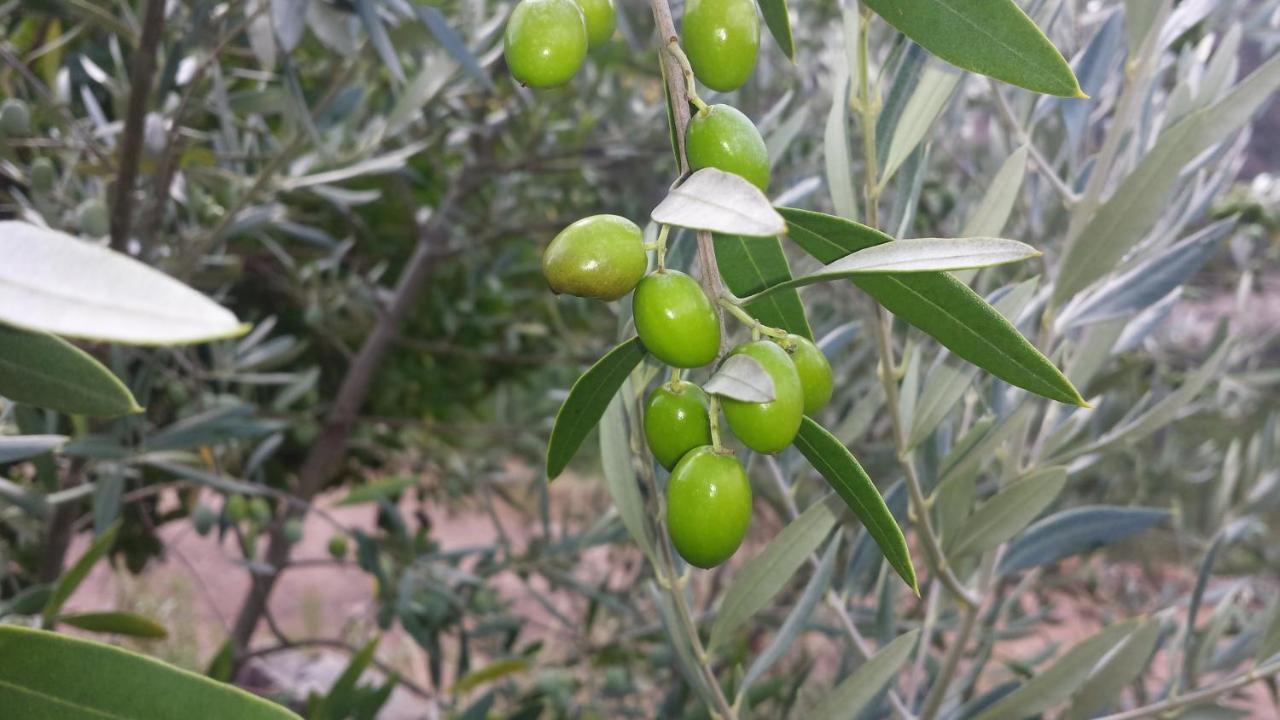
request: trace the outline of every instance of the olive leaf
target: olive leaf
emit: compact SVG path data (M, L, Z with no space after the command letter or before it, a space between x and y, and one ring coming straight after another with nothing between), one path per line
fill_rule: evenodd
M845 446L827 430L808 417L804 417L799 431L793 443L851 509L876 542L885 558L914 592L919 593L917 577L903 533L878 490L865 471Z
M792 274L780 240L776 238L744 238L740 236L715 234L713 240L718 269L729 290L738 297L747 297L779 283L792 279ZM748 301L742 305L751 315L766 325L783 329L811 340L814 338L798 293L794 290L778 292L758 301Z
M823 699L818 704L807 716L811 720L832 720L855 717L895 678L915 647L920 631L916 629L899 636L870 658Z
M123 635L149 639L158 639L168 637L166 629L154 621L140 615L128 612L90 612L68 615L60 615L56 622L92 632Z
M726 234L758 237L775 236L786 232L786 223L758 188L740 176L713 168L704 168L695 172L682 183L670 191L666 198L652 210L650 218L656 223Z
M855 284L896 315L935 338L959 357L986 370L1009 383L1056 401L1078 405L1087 405L1070 381L1002 316L971 289L945 273L863 275L851 279ZM787 208L780 208L789 225L789 237L808 253L823 262L830 263L854 252L892 241L889 236L861 224L816 212Z
M1044 34L1013 0L864 0L865 4L891 25L940 58L956 66L1038 92L1067 97L1084 97L1075 76L1067 62Z
M703 386L705 392L744 402L763 403L772 402L776 397L776 390L772 378L758 360L745 354L737 354L727 358Z
M298 720L298 716L288 710L242 690L123 649L55 633L9 625L0 626L0 678L0 708L19 708L23 720L64 720L69 717L134 718L185 717L232 717L242 720Z
M637 336L617 346L599 360L575 382L555 418L547 450L546 469L548 481L560 475L590 432L600 420L612 398L647 352Z
M711 630L708 647L712 649L720 647L733 637L733 633L762 608L777 594L829 534L837 520L837 509L829 498L811 506L784 528L756 555L747 561L735 574L732 582L727 589Z
M65 413L98 417L113 417L142 411L128 388L104 366L85 352L56 336L40 332L28 332L0 324L0 395L12 401L50 409Z
M118 520L94 540L72 567L65 572L57 581L43 609L43 625L50 628L58 616L61 608L87 576L92 568L111 548L114 544L120 528L120 523Z
M19 221L4 221L0 223L0 321L19 328L84 339L148 345L192 343L240 335L248 329L231 312L190 287L126 255L60 232Z
M1170 514L1167 510L1156 508L1104 506L1080 506L1051 515L1032 525L1011 543L998 568L1000 576L1051 563L1063 558L1095 549L1118 541L1139 533L1168 518Z
M787 0L757 0L761 13L770 32L785 56L794 63L795 60L795 49L789 15Z
M873 246L852 253L832 262L812 273L774 285L749 298L754 302L780 292L818 283L873 274L903 274L946 271L986 267L1014 262L1039 256L1040 252L1019 241L997 238L920 238L897 240Z
M58 449L70 439L66 435L25 435L0 437L0 464L22 461Z
M1056 498L1067 480L1067 469L1062 467L1042 469L1012 483L977 508L946 545L948 553L952 558L959 558L970 553L980 553L994 548L1014 536L1043 512Z

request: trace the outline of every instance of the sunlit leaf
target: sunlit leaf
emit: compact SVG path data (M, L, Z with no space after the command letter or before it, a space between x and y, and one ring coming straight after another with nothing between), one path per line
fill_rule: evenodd
M231 312L180 282L128 256L66 234L20 221L1 221L0 226L0 321L19 328L78 338L148 345L183 344L235 336L247 330Z
M925 69L906 105L894 130L887 157L879 182L882 187L887 184L897 170L927 134L951 98L962 76L960 71L931 62Z
M945 273L921 273L905 275L866 275L851 280L896 315L932 336L958 356L1012 384L1063 403L1085 405L1084 401L1065 376L1004 318L969 288ZM786 208L781 210L789 225L789 237L821 262L830 263L859 250L892 241L891 237L860 224L815 212Z
M707 382L703 384L703 390L707 393L745 402L765 403L773 401L776 397L776 391L772 377L758 360L745 354L739 354L727 357Z
M1039 251L1019 241L996 238L921 238L897 240L869 247L845 256L812 273L774 285L753 297L753 301L768 297L775 293L822 282L855 278L863 275L882 274L902 275L917 273L932 273L1005 264L1039 256Z
M727 234L759 237L780 235L786 231L786 223L758 188L738 175L708 167L697 171L676 187L651 212L651 219L657 223Z

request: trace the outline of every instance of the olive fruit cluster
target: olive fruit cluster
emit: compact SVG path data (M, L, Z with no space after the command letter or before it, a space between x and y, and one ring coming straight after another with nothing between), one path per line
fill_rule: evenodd
M570 80L582 65L588 50L606 42L613 36L616 26L616 14L613 0L520 0L507 22L504 38L504 55L509 69L516 80L529 87L540 88L558 86Z
M673 369L673 380L654 389L645 401L643 425L646 441L656 460L671 473L667 487L667 527L674 547L689 564L705 568L716 566L730 557L740 545L751 519L752 495L744 467L731 451L722 448L717 428L717 405L700 386L679 378L679 371L707 366L720 354L721 328L714 304L696 281L685 273L664 267L646 275L647 259L641 228L617 215L598 215L582 219L565 228L550 243L543 257L543 273L554 292L613 301L632 291L632 315L638 337L650 354ZM765 403L724 398L722 407L730 429L748 449L763 453L778 453L794 440L804 415L818 412L832 395L832 371L824 355L810 339L757 325L754 329L769 336L743 343L729 353L752 357L771 378L775 398Z

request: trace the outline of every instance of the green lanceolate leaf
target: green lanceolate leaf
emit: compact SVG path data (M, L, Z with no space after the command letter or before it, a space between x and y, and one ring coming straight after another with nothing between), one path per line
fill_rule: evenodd
M334 504L340 506L347 506L380 501L401 493L417 484L417 478L410 476L397 476L375 481L354 488L344 497Z
M1167 209L1167 200L1179 178L1181 169L1203 152L1246 124L1255 112L1280 86L1280 60L1279 56L1271 59L1235 86L1231 93L1212 106L1193 112L1161 134L1156 144L1101 207L1082 208L1077 211L1090 213L1087 225L1068 242L1061 264L1062 269L1054 290L1054 302L1061 305L1091 283L1113 269Z
M1013 0L864 0L867 5L890 24L935 55L959 67L1038 92L1067 97L1085 97L1069 65L1045 35Z
M832 720L856 717L881 691L896 675L915 647L920 630L912 630L896 638L873 656L849 677L844 680L811 711L805 716L812 720Z
M646 353L638 337L620 344L604 356L575 382L556 416L547 450L546 469L548 481L554 479L563 471L591 430L595 427L614 395Z
M0 706L7 716L29 720L66 720L70 718L183 718L218 717L242 720L299 720L292 712L241 690L123 649L49 632L10 626L0 626Z
M1158 618L1148 618L1130 635L1123 641L1123 645L1094 670L1075 694L1069 709L1063 716L1063 720L1083 720L1094 717L1110 705L1131 682L1141 675L1151 659L1160 637L1161 623Z
M794 62L795 58L795 50L789 16L788 7L786 0L757 0L759 6L767 27L781 50L788 59Z
M1105 655L1133 632L1138 621L1129 621L1108 627L1073 647L1047 669L1034 675L1030 680L979 715L978 720L1017 720L1038 715L1068 698L1080 688L1089 676L1090 672Z
M994 548L1014 536L1039 516L1056 498L1066 481L1068 473L1064 467L1042 469L1014 482L981 505L958 530L953 541L947 543L949 553L954 559L970 553L980 553Z
M831 433L806 416L793 443L851 509L878 545L886 559L908 585L919 594L917 577L903 533L873 482L847 448Z
M623 399L631 395L627 390L620 395L615 393L599 424L599 440L604 476L608 490L624 526L647 557L654 558L654 543L647 523L645 506L633 463Z
M47 453L60 448L70 439L66 435L24 435L0 437L0 464L21 461Z
M94 540L75 564L58 579L43 609L43 625L50 628L58 615L61 608L88 574L92 568L110 549L114 543L120 527L119 520Z
M120 380L93 357L58 337L44 333L30 332L0 325L0 395L12 401L50 409L65 413L101 417L112 417L141 411L133 396Z
M1078 405L1087 405L1070 381L1002 316L971 289L945 273L866 275L851 279L854 283L899 317L935 338L959 357L984 369L1009 383L1056 401ZM893 241L890 237L864 225L825 214L782 207L781 212L789 226L789 236L808 253L824 263L831 263L856 251Z
M778 238L744 238L738 235L713 235L715 255L721 275L730 291L739 297L748 297L768 288L792 279L792 273ZM764 323L810 339L814 339L797 291L791 290L778 292L758 301L747 302L744 306L752 316Z
M711 630L709 648L719 647L784 587L799 568L827 537L837 520L837 511L829 498L813 505L776 535L761 552L747 561L737 573L727 591Z
M790 291L807 285L843 279L852 279L865 275L935 273L956 270L979 268L1015 262L1039 256L1040 252L1021 242L1007 239L978 237L974 238L924 238L896 240L862 249L832 262L812 273L774 285L752 297L752 303L773 297L775 293Z
M141 638L158 639L167 637L167 631L163 626L143 616L127 612L91 612L69 615L63 615L57 618L57 623L71 626L92 632L123 635Z
M999 566L998 573L1002 575L1054 562L1065 557L1089 551L1121 540L1143 531L1169 517L1169 512L1159 508L1102 506L1083 506L1056 513L1035 523L1011 543Z

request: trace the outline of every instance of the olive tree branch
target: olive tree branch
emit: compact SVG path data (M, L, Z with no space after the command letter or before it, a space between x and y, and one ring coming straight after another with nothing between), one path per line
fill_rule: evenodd
M672 129L676 144L679 176L684 177L690 170L686 149L686 130L691 117L690 106L690 85L686 80L685 70L680 58L687 60L678 46L678 37L668 0L649 0L664 52L659 52L673 125ZM699 230L696 234L699 264L702 269L702 280L707 297L714 299L722 296L722 283L714 250L711 233ZM716 311L721 330L721 351L726 350L728 345L723 310L717 304ZM691 68L688 78L693 79Z
M1258 681L1280 674L1280 660L1268 664L1256 667L1233 676L1216 685L1210 686L1196 691L1130 710L1101 717L1097 720L1132 720L1163 715L1169 711L1186 708L1210 702L1227 693L1241 688Z
M110 220L110 243L115 250L123 250L128 239L133 218L134 187L140 163L148 102L156 66L156 55L163 28L165 0L148 0L137 47L132 58L128 102L119 154L118 167Z
M891 419L897 458L903 469L915 520L919 527L923 546L933 571L958 600L969 609L980 601L956 576L941 548L941 542L933 526L928 504L907 445L907 436L900 410L891 331L892 316L881 306L874 304L875 341L880 362L880 374ZM858 100L856 105L860 113L865 167L864 173L867 225L878 227L878 207L879 193L875 130L878 112L877 103L873 102L869 72L868 40L871 11L864 7L859 25L858 45Z

